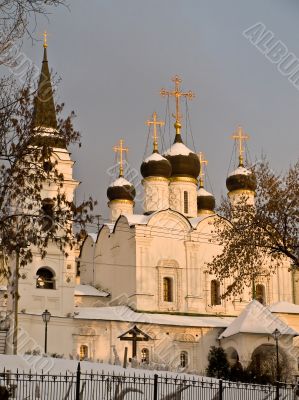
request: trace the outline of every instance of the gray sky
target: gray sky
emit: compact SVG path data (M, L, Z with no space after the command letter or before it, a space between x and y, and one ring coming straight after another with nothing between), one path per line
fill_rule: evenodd
M53 10L48 22L45 18L39 20L36 36L46 29L49 33L49 44L48 53L50 66L62 79L59 88L59 101L65 101L69 110L74 109L77 114L76 125L82 133L82 148L72 150L75 167L75 177L82 182L79 191L79 198L90 195L99 200L98 212L107 216L106 188L110 181L107 171L114 161L112 147L122 136L129 147L129 163L138 170L144 154L148 130L145 123L155 109L164 120L167 101L159 96L160 87L172 88L171 77L178 73L183 79L183 90L193 90L197 96L189 105L192 130L197 151L203 151L209 160L208 173L217 200L226 192L225 183L234 142L229 137L239 123L250 135L249 147L252 160L259 157L264 151L276 171L285 169L298 158L299 106L299 91L281 74L273 63L242 35L243 31L261 21L274 35L274 39L282 41L289 51L299 58L299 3L295 0L216 0L71 0L70 11L62 7ZM42 44L28 41L24 45L24 52L40 66L42 56Z

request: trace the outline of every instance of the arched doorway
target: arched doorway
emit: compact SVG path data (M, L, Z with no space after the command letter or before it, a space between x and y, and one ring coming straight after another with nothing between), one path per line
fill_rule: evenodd
M253 379L258 383L273 383L276 381L277 373L277 363L276 346L271 344L263 344L258 347L253 351L248 369ZM280 381L287 381L292 378L291 367L290 362L285 352L280 348L278 353L279 361L279 371Z

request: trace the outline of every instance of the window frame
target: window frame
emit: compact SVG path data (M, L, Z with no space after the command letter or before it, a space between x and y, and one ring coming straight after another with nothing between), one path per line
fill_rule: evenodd
M174 285L173 278L168 276L164 276L163 279L163 301L166 303L173 303L174 299L174 295L173 290ZM167 283L167 290L165 287L166 285L166 281Z
M39 267L36 273L36 282L35 287L36 289L49 290L55 290L56 288L55 272L49 267L47 266L42 266L44 267ZM43 280L41 277L41 274L38 272L42 270L47 271L50 275L51 273L51 277L49 277L45 276ZM41 284L43 281L44 285Z
M184 214L188 214L189 210L189 198L188 191L185 191L183 192L184 200L183 204L184 208Z

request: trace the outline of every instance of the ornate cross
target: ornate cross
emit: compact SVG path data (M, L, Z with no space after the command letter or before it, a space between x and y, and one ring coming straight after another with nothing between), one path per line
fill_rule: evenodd
M244 164L244 150L243 141L244 141L249 139L249 135L245 134L243 128L239 125L237 128L237 129L232 136L233 139L239 142L239 166L243 166Z
M45 30L43 34L44 40L43 47L46 48L48 47L47 38L47 33Z
M145 123L150 127L152 124L153 126L153 150L156 154L158 151L158 143L157 126L163 127L165 123L163 122L165 121L158 121L157 118L157 114L155 111L152 116L153 118L153 120L149 120Z
M199 180L199 184L200 188L203 188L204 186L204 175L205 175L203 166L208 164L208 160L206 160L205 161L203 152L199 152L198 156L200 164L200 172L199 176L200 176Z
M123 147L124 141L125 140L121 139L119 141L119 146L117 146L117 145L113 147L114 152L119 153L119 163L120 167L119 172L119 177L123 177L123 153L126 152L126 153L128 152L128 148L127 147Z
M172 115L176 120L175 124L174 124L176 131L177 135L178 134L180 133L182 116L180 113L180 99L181 97L185 97L190 100L194 98L195 94L191 91L187 92L182 92L180 89L180 83L183 81L176 74L176 76L172 78L172 80L175 84L175 89L172 91L168 91L162 88L160 92L161 96L171 96L175 97L176 109L176 113Z

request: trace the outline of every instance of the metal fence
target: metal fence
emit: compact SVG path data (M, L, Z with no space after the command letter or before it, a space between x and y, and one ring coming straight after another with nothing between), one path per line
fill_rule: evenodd
M102 373L82 373L78 364L77 374L60 374L54 375L46 374L10 372L6 371L0 374L0 400L12 399L21 400L29 399L54 400L154 400L295 400L297 389L296 385L280 384L276 386L239 383L206 378L162 376L145 376L124 374L122 375Z

